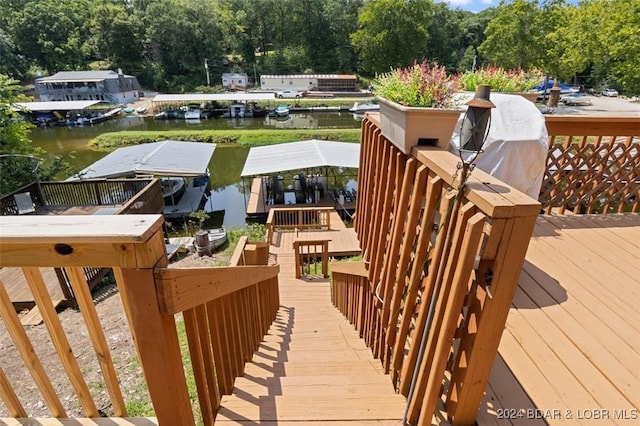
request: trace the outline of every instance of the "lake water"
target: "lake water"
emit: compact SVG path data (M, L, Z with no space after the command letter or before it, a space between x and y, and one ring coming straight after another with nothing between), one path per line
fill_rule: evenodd
M348 112L311 112L313 113L291 114L286 120L267 117L261 118L228 119L220 118L200 121L196 123L179 120L155 120L151 117L125 117L91 126L71 127L50 127L33 129L31 135L34 145L43 148L51 155L62 155L74 152L74 159L70 161L74 168L81 170L106 155L108 152L95 150L88 145L88 141L102 133L126 130L145 131L194 129L201 130L292 128L360 128L360 118ZM243 180L239 177L250 148L240 146L218 145L209 164L211 176L211 195L204 210L211 211L224 210L223 225L229 228L245 225L246 200L243 191ZM251 182L246 180L246 191L249 192Z

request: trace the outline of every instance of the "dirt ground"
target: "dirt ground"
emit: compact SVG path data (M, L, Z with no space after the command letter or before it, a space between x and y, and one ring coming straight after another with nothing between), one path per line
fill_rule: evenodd
M104 283L93 290L94 301L110 350L125 402L132 403L133 406L144 404L148 397L142 374L117 287L114 283ZM68 308L61 311L58 316L79 366L98 409L105 415L114 415L96 358L79 309ZM16 350L4 324L0 320L0 367L8 379L29 416L38 417L46 417L51 416L43 399L24 363ZM71 385L55 351L45 325L25 327L35 352L42 363L47 374L69 417L85 417ZM170 264L171 267L202 267L211 266L214 261L224 261L224 256L200 257L195 253ZM0 399L0 417L10 417L9 412Z

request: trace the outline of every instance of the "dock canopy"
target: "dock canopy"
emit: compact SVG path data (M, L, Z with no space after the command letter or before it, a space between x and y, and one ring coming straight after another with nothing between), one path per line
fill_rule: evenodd
M285 171L327 166L334 167L359 168L360 144L331 141L326 141L313 139L312 140L257 147L251 148L241 174L242 177L273 173Z
M216 146L215 144L165 140L164 141L119 148L86 168L79 173L82 178L111 178L138 175L183 176L197 176L207 173L208 166Z
M81 100L79 101L59 101L37 102L19 102L15 103L15 106L21 108L34 112L49 111L66 111L81 110L102 102L98 100Z
M164 94L155 96L152 102L209 102L216 101L220 102L225 101L266 101L275 99L275 93L271 92L260 92L256 93L235 93L213 94Z

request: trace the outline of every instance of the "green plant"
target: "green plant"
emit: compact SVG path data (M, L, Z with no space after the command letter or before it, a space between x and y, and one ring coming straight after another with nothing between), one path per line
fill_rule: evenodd
M455 107L455 95L458 90L458 76L448 75L445 67L438 64L430 65L423 61L420 65L416 62L412 67L401 68L376 76L372 84L373 90L376 95L404 106L415 107L426 107L446 109Z
M535 68L531 68L526 71L520 68L506 70L500 67L490 66L483 67L475 71L467 71L459 75L459 80L464 90L471 91L475 91L477 86L482 84L491 86L491 90L495 92L512 93L525 92L530 90L538 84L539 84L543 77L543 72Z

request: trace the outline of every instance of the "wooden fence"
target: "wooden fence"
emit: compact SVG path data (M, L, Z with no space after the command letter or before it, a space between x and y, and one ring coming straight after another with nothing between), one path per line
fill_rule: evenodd
M407 419L413 424L431 424L439 400L444 399L449 420L456 424L473 424L488 379L540 204L479 170L475 169L465 187L459 188L458 157L437 148L426 147L416 149L413 156L404 155L381 135L378 122L371 116L363 120L359 177L359 193L355 226L364 254L360 272L339 270L333 277L335 303L354 324L392 379L398 391L407 397Z
M542 204L545 213L555 212L562 214L567 210L577 213L607 213L636 212L640 211L640 118L634 117L552 116L546 116L546 123L549 135L549 150L546 169L539 199Z
M267 233L267 242L272 242L273 233L277 230L306 230L310 229L321 230L329 230L331 225L330 218L330 213L335 210L331 207L305 207L301 208L274 208L270 209L266 223Z
M233 257L234 265L228 267L177 269L168 267L162 228L162 215L119 215L115 216L9 216L0 221L0 266L22 267L64 370L85 416L98 418L100 414L66 335L77 330L64 330L44 286L39 267L61 267L67 271L103 374L103 383L108 392L114 417L127 416L126 409L107 341L83 273L83 266L112 267L156 415L160 425L192 425L196 423L188 394L175 320L175 315L182 312L204 425L213 425L221 394L230 393L236 376L242 374L244 362L249 360L276 314L279 304L277 266L266 266L267 252L261 243L252 244L242 240ZM12 338L15 349L19 353L42 395L52 417L67 417L68 409L58 396L55 390L62 385L51 381L8 298L4 286L0 282L0 315ZM13 417L24 417L28 414L13 387L22 383L10 383L0 370L0 394Z

